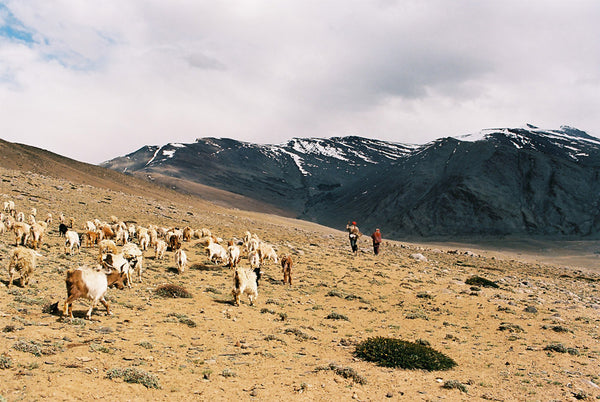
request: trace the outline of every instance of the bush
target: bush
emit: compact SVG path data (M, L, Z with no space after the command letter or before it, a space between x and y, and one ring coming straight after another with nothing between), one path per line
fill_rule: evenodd
M159 285L155 290L155 294L161 297L168 298L192 298L191 293L184 288L180 286L171 284Z
M330 370L341 376L346 379L350 379L359 384L366 384L367 382L365 378L357 373L353 368L349 367L340 367L333 363L330 363L329 366L323 367L317 367L314 371Z
M455 361L449 357L425 345L400 340L392 338L374 337L366 340L357 345L354 355L359 358L376 363L381 366L386 367L409 369L420 369L429 371L440 370L446 370L458 365Z
M12 367L13 366L13 362L9 355L0 355L0 369L8 369Z
M125 382L130 383L138 383L143 385L147 388L154 388L159 389L160 387L159 381L157 376L136 368L134 367L124 368L118 368L112 369L108 371L106 377L110 379L118 378L122 378Z
M342 314L340 314L336 312L333 312L331 313L325 317L325 319L340 320L342 320L349 321L348 317Z
M478 286L495 288L499 288L499 287L496 283L484 278L477 276L473 276L465 281L466 284L474 286Z

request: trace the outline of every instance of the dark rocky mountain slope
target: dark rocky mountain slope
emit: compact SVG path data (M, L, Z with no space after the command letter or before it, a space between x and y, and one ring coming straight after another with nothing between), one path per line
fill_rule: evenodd
M565 127L555 130L545 130L529 125L523 128L484 130L480 133L454 138L443 138L421 146L407 145L356 137L321 139L293 139L282 145L258 145L228 139L202 138L191 144L168 144L161 147L144 147L134 153L103 163L105 167L151 178L168 176L233 192L284 209L301 218L340 228L349 220L357 220L365 233L379 226L388 237L467 238L503 236L562 238L598 238L600 234L600 140L574 128Z

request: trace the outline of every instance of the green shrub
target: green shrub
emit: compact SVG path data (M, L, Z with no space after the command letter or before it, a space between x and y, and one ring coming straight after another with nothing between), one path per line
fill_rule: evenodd
M487 287L495 288L499 288L499 286L494 282L484 278L477 276L473 276L465 281L466 284L469 285Z
M184 288L180 286L171 284L159 285L155 290L155 294L161 297L168 298L192 298L191 293Z
M122 378L125 382L130 383L138 383L143 385L147 388L154 388L159 389L160 387L159 381L157 376L136 368L134 367L124 368L118 368L112 369L108 371L106 377L110 379L118 378Z
M9 355L0 355L0 369L8 369L12 367L13 366L13 362Z
M450 369L458 364L453 359L425 345L410 342L392 338L378 337L374 337L366 340L357 345L354 354L357 357L367 361L376 362L379 366L408 369L420 369L429 371Z
M450 380L446 381L442 387L442 388L447 389L458 389L462 392L467 393L467 389L465 385L460 382L456 380Z

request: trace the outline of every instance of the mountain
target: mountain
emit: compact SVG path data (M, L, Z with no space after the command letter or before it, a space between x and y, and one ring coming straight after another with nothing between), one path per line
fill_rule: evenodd
M171 143L160 147L146 146L137 151L101 164L106 167L152 179L170 177L182 182L192 182L214 187L267 203L301 218L340 228L349 220L356 220L366 234L378 226L388 238L426 237L433 238L508 236L563 238L596 238L600 236L600 140L574 128L564 126L554 130L544 130L528 124L522 128L487 129L475 134L442 138L424 145L408 145L357 137L293 139L281 145L259 145L227 139L201 138L190 144Z

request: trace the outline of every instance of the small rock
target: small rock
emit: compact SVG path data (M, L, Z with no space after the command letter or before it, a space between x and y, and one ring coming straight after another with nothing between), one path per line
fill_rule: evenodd
M528 306L523 310L526 312L536 314L534 313L538 313L538 311L536 307L532 306Z

